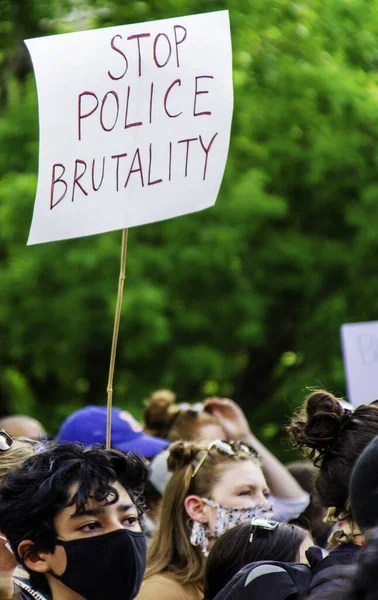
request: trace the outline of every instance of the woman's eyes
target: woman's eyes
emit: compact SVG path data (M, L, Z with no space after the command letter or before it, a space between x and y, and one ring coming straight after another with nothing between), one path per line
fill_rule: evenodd
M244 489L246 490L242 490L236 495L241 496L248 496L252 495L252 490L248 489ZM269 498L270 494L271 493L267 490L265 490L264 489L263 494L265 498Z

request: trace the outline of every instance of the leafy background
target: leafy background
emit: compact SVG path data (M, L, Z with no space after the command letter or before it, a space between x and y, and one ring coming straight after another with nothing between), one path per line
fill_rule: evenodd
M54 433L67 413L88 403L105 403L107 374L119 268L120 232L76 240L25 247L36 189L38 154L38 112L33 70L22 40L28 37L170 17L228 8L232 24L235 104L231 146L225 177L215 208L205 212L129 230L128 264L115 379L115 404L127 408L141 419L144 398L160 386L175 389L180 400L193 401L208 395L231 396L243 406L256 433L280 456L289 458L282 443L282 423L304 396L306 386L320 385L345 394L339 330L342 323L377 319L378 285L375 254L378 248L378 43L378 0L293 1L285 0L170 0L86 1L0 0L0 409L3 414L16 412L36 415Z

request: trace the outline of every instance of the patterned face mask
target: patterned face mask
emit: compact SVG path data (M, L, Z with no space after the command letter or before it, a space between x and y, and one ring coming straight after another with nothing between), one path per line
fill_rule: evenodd
M253 506L242 508L237 508L216 503L212 500L204 498L200 498L209 506L217 509L217 513L216 522L214 530L214 537L218 537L230 528L245 522L250 522L255 518L271 519L272 515L272 505L268 502L261 503Z
M207 556L209 552L208 548L210 539L220 537L224 532L233 527L242 523L250 523L255 518L262 518L268 520L272 518L272 505L268 501L253 506L242 508L237 508L216 503L212 499L200 498L204 503L217 510L216 521L213 534L206 525L194 521L190 541L192 545L201 547L202 552Z

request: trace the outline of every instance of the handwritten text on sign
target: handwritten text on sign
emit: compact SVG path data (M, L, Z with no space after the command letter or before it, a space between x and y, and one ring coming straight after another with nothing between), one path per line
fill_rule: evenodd
M214 204L221 182L228 152L233 105L231 44L228 11L35 39L26 42L32 57L37 82L40 122L39 178L29 244L83 236L152 222L204 209Z
M372 401L378 399L378 321L368 322L343 325L341 329L345 369L347 378L349 398L353 405L367 404Z

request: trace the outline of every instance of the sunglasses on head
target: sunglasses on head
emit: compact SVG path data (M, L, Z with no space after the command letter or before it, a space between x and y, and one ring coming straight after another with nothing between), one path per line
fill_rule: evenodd
M6 451L11 448L14 442L13 438L4 430L0 428L0 451Z
M212 449L215 449L219 452L225 455L231 456L235 456L242 452L246 453L246 454L255 458L260 458L256 450L251 446L243 442L239 442L219 440L216 440L210 443L204 455L198 464L195 468L192 474L192 479L196 475L206 459Z

